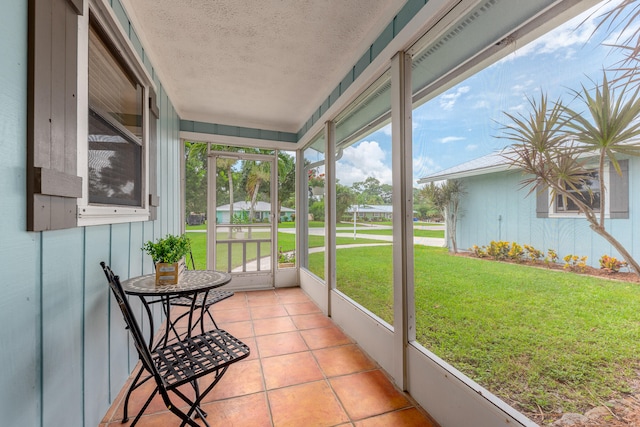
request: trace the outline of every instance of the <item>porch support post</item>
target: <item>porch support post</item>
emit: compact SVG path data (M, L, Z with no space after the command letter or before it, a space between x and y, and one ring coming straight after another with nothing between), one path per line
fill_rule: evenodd
M296 154L296 177L297 189L295 197L296 215L295 223L296 231L296 255L297 283L300 284L300 266L308 266L308 234L306 230L308 230L308 178L304 162L304 149L299 149Z
M336 156L335 131L335 122L328 120L325 124L325 193L324 197L325 205L325 282L327 287L328 297L327 308L328 306L328 315L331 316L331 296L332 290L336 288L336 211L335 207L336 203L336 180L335 176L336 170L335 160Z
M392 133L393 231L393 273L394 295L394 329L393 376L398 386L407 391L407 348L409 341L415 339L415 315L413 261L413 194L412 161L412 117L411 74L411 57L404 52L399 52L392 58L391 71L391 109Z

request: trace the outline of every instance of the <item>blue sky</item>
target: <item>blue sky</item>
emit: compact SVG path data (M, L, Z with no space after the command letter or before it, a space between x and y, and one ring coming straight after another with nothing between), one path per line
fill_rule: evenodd
M621 58L620 53L602 45L606 33L602 30L591 38L599 13L588 11L528 45L520 47L503 59L446 91L416 109L413 115L413 155L414 181L424 176L488 154L504 147L509 142L495 137L500 135L500 123L508 123L503 111L512 113L527 112L527 96L538 99L541 90L548 94L550 99L561 97L566 101L571 100L572 89L579 90L581 83L588 87L594 86L588 79L601 80L603 67L609 67ZM337 166L337 177L342 184L349 185L372 175L383 183L391 183L391 146L390 125L371 134L346 150Z

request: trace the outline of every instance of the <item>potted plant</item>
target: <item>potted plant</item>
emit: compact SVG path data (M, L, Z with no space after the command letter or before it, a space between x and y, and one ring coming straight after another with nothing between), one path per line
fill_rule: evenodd
M278 267L281 268L290 268L295 267L295 252L283 253L281 249L280 249L278 257Z
M185 256L191 251L190 240L184 235L178 236L169 235L159 239L155 242L151 241L146 242L142 248L145 252L151 256L154 262L156 270L156 284L177 284L181 275L185 268Z

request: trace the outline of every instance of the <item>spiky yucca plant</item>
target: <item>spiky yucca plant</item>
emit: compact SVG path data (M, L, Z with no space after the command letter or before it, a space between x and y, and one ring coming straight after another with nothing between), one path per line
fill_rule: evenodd
M581 91L575 91L575 97L585 105L586 111L581 113L564 105L559 100L550 104L545 94L541 94L539 102L529 98L530 111L528 115L504 113L512 122L504 126L504 138L511 140L513 150L505 156L510 164L521 169L528 176L521 181L522 185L530 188L529 194L534 191L550 191L554 200L558 194L564 200L570 199L585 216L592 229L610 243L624 258L636 274L640 274L640 266L620 242L606 230L604 221L606 213L604 175L606 161L610 161L619 174L620 168L617 155L640 156L640 146L636 140L640 134L640 101L638 88L631 93L623 93L618 97L604 73L603 84L595 86L592 93L583 85ZM579 195L578 188L589 188L588 181L592 179L588 166L589 157L597 156L601 196L598 212Z

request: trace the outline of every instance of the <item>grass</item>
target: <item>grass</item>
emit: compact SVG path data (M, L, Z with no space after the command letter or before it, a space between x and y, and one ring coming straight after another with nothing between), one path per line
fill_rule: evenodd
M192 232L186 231L191 243L192 252L196 269L206 269L206 233L198 232ZM278 251L289 252L295 250L295 234L287 233L278 233ZM390 243L380 240L359 238L354 240L352 237L336 237L336 245ZM226 244L218 244L218 258L216 268L217 269L226 271L228 256L228 250L229 246ZM232 245L232 268L242 265L243 256L241 243L236 243ZM324 235L309 235L309 248L324 247ZM257 244L248 244L246 256L249 261L257 259ZM261 256L265 256L270 254L270 245L264 242L261 246ZM254 232L252 238L268 238L270 233L264 233ZM222 232L220 238L226 240L228 236L226 232Z
M628 392L639 368L637 353L640 336L640 287L635 284L611 281L569 273L448 255L446 249L415 246L415 273L416 333L418 342L527 415L553 411L572 412L599 405L618 394ZM393 323L391 247L371 247L337 251L337 282L340 290L388 322ZM310 271L319 268L317 254L310 254Z
M414 228L413 233L415 237L420 237L444 238L444 230L423 230ZM374 229L364 230L358 229L357 232L359 234L387 235L392 235L394 230L390 229Z

